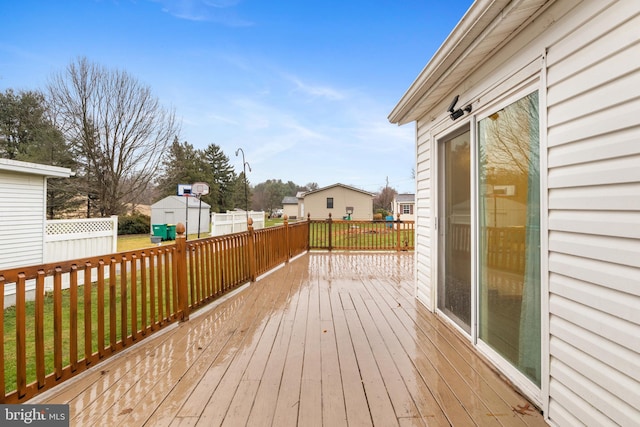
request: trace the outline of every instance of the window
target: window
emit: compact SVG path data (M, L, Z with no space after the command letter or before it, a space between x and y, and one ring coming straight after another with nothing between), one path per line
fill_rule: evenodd
M334 206L333 201L334 203L334 199L332 198L327 198L327 209L332 209Z
M409 204L401 204L400 206L400 210L402 214L413 214L413 205Z

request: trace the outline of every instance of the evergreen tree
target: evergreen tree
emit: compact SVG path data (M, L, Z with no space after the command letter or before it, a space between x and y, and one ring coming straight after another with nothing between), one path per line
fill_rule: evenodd
M240 174L236 176L232 186L231 197L231 209L252 210L256 210L252 203L252 195L253 193L249 181L245 177L244 172L240 172Z
M38 92L30 91L15 93L10 89L4 93L0 93L0 156L5 158L35 163L76 169L77 165L69 144L65 141L62 134L56 127L49 114L44 96ZM83 202L81 198L76 197L78 193L78 177L70 178L51 178L47 180L47 218L52 219L58 217L65 213L76 211Z
M204 159L207 169L207 175L211 177L206 181L210 187L210 195L209 200L211 200L212 211L217 212L224 212L234 208L233 201L234 184L236 179L236 175L234 170L229 163L229 159L217 144L210 144L204 151Z
M176 136L162 160L162 171L157 181L158 189L158 194L160 198L177 194L177 186L180 184L192 184L196 182L206 182L210 178L206 171L207 167L203 160L202 153L187 142L180 143ZM208 203L207 196L202 199Z

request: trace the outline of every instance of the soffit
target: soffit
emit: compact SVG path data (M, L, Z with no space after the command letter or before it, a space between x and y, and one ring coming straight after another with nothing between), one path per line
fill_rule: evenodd
M499 49L510 40L531 20L547 6L555 0L479 0L474 3L420 74L406 92L388 117L390 123L405 124L417 120L446 98L451 96L451 92L476 69L485 62ZM459 106L463 105L465 100L461 100Z
M73 175L72 171L70 169L61 167L39 164L8 159L0 159L0 170L9 172L20 173L50 177L69 177Z

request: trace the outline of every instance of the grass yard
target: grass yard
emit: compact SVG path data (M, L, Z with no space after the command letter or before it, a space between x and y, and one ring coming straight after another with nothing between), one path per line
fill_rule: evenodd
M152 243L151 239L149 234L141 234L139 235L124 235L118 237L118 243L117 247L118 252L124 252L134 250L142 249L150 247L157 246L157 244ZM194 240L198 238L198 234L191 234L188 236L188 240ZM164 241L159 244L163 245L170 245L175 243L175 241L171 240L169 241ZM201 238L208 237L210 235L201 233Z

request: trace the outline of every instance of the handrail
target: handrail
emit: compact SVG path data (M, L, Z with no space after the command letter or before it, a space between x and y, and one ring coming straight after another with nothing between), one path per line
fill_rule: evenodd
M338 250L386 250L401 251L414 250L415 244L415 238L414 221L401 221L399 213L396 220L333 220L330 213L328 220L310 220L310 230L309 245L311 249Z
M16 305L0 313L0 403L21 403L97 364L137 342L177 321L187 321L192 311L239 287L309 249L413 250L413 222L387 221L378 222L364 221L311 220L309 215L307 220L289 224L286 216L282 226L254 230L250 218L248 231L227 235L187 241L183 224L177 224L175 244L87 258L10 269L0 272L0 302L4 308L4 286L10 284L16 285ZM34 284L33 301L27 303L27 284Z

